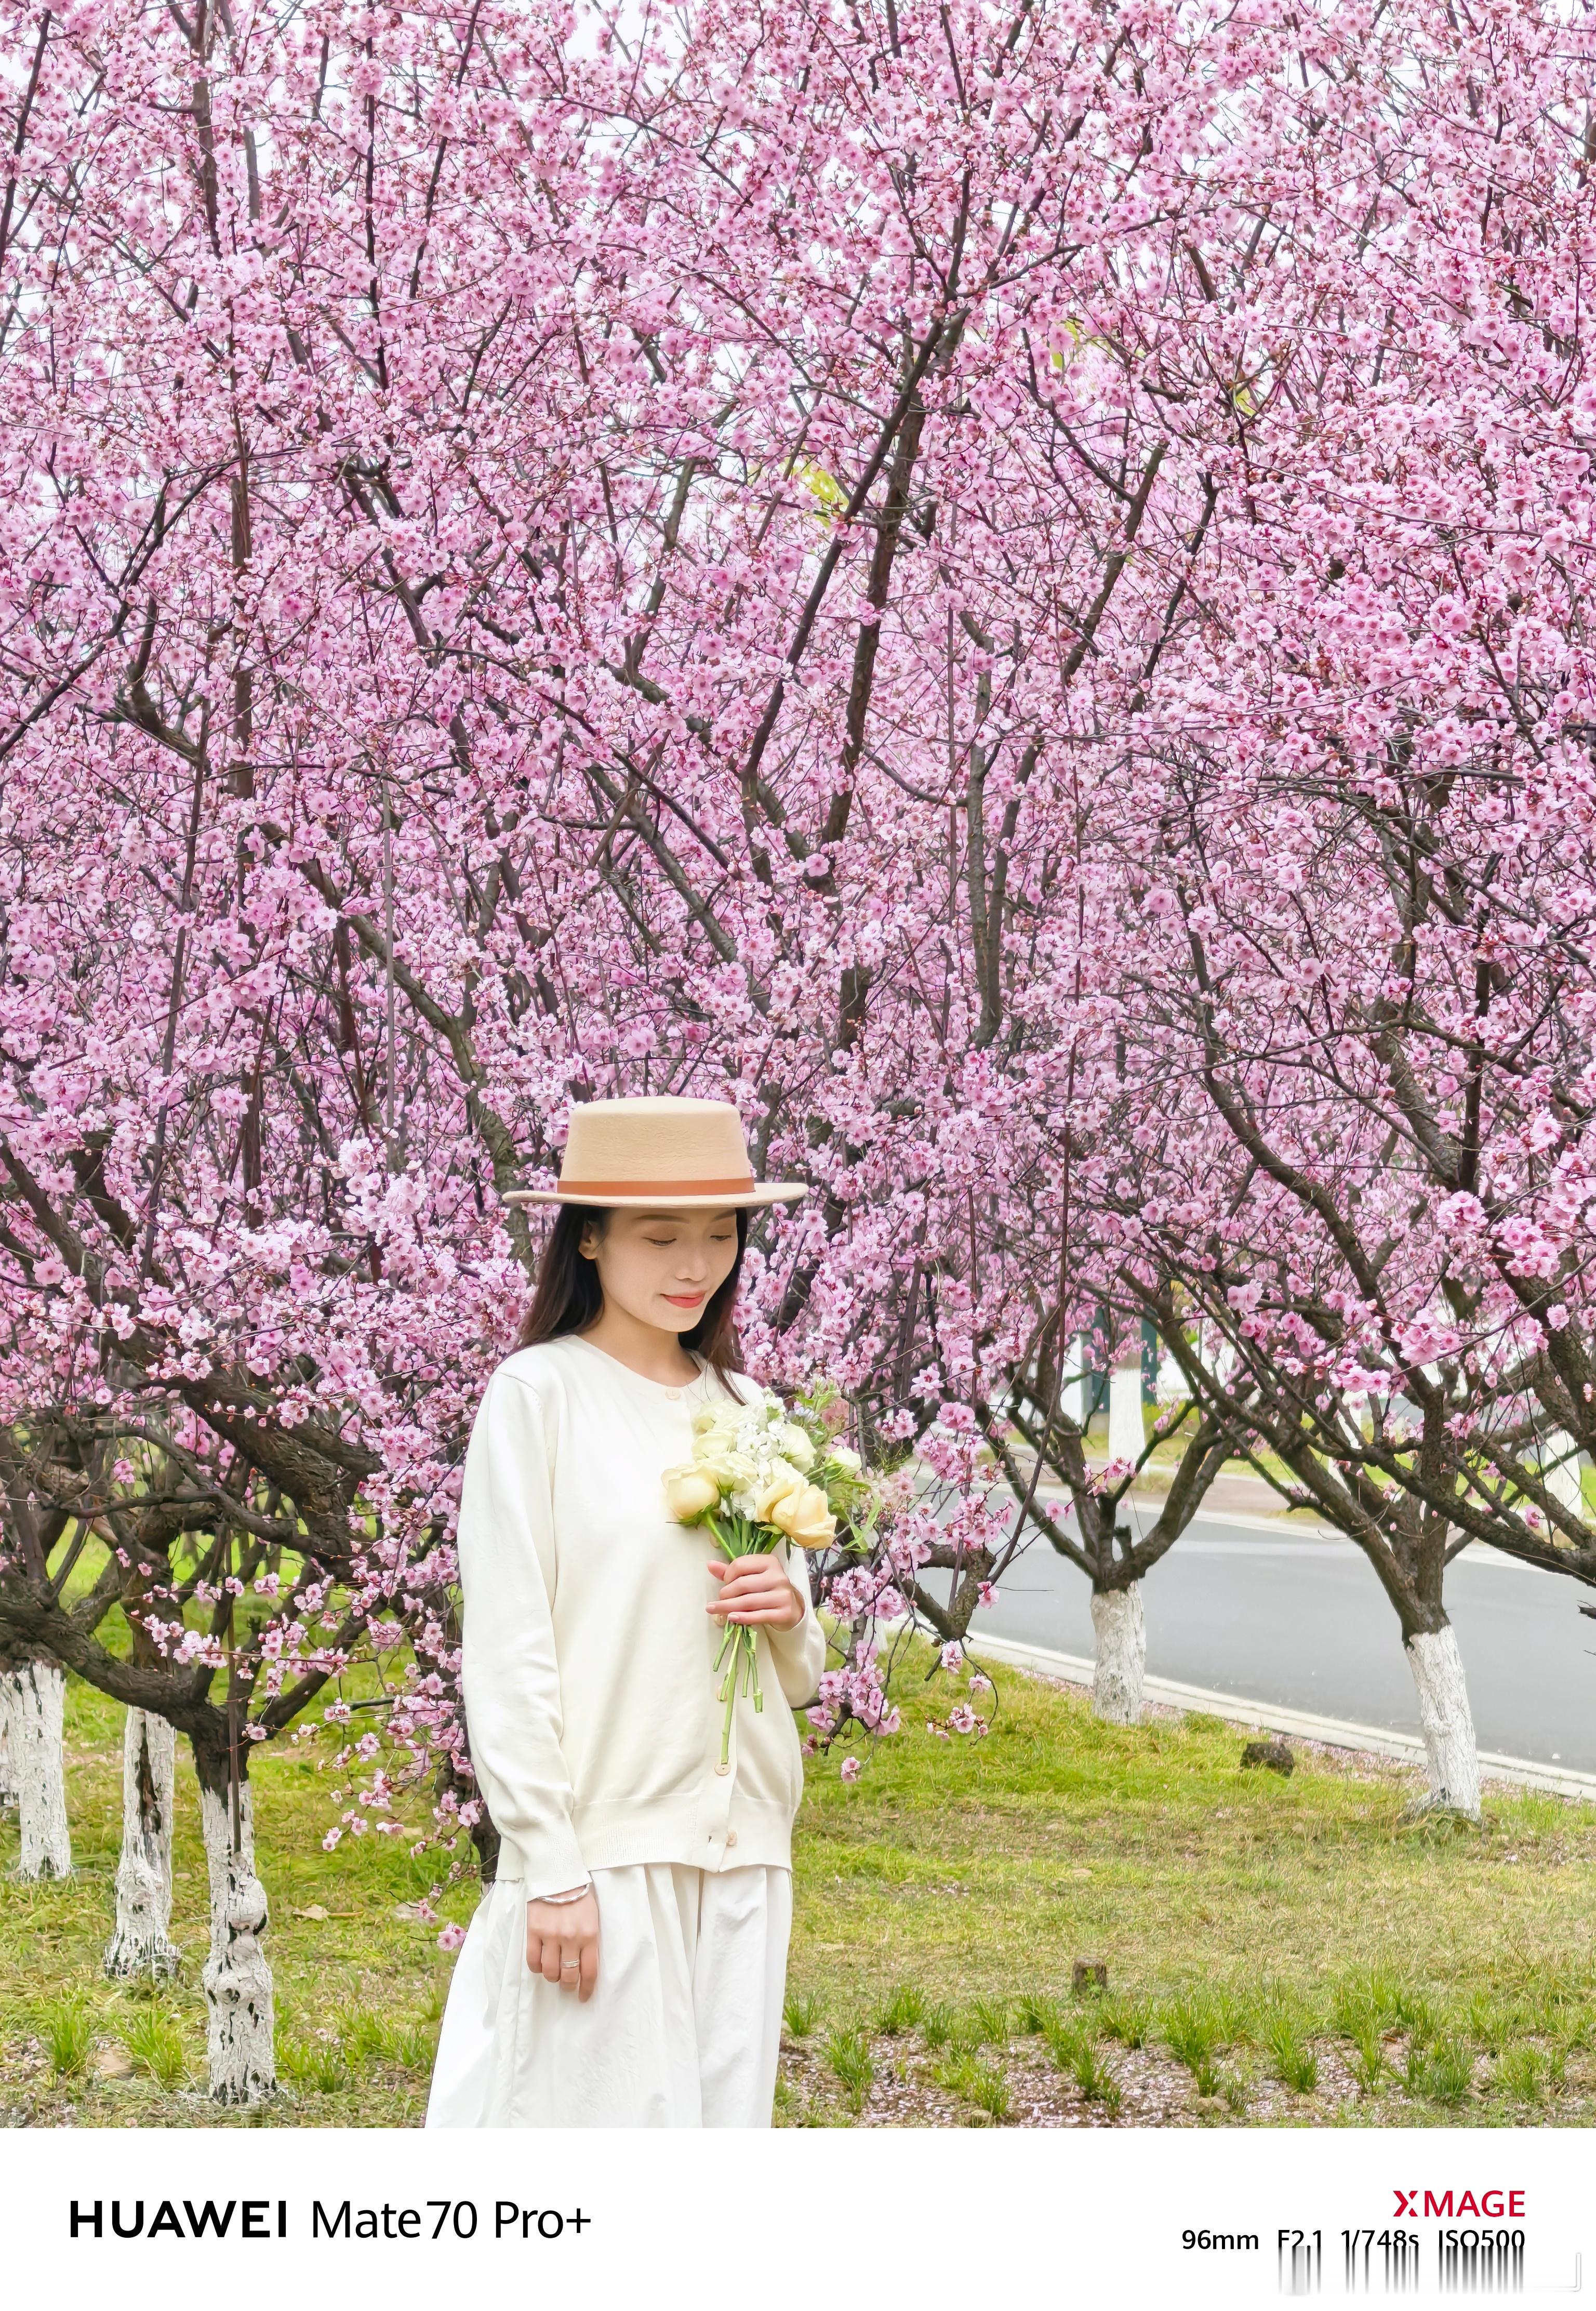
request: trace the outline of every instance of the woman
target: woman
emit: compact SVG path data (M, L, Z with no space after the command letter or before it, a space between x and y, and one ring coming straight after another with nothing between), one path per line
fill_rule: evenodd
M801 1552L706 1561L702 1535L668 1516L660 1476L691 1456L693 1413L725 1396L750 1402L758 1391L737 1371L733 1312L750 1208L802 1196L803 1187L755 1184L736 1109L716 1101L626 1098L575 1109L556 1191L517 1191L510 1200L561 1205L518 1348L491 1376L466 1456L458 1539L464 1605L462 1682L473 1767L501 1843L496 1879L474 1916L450 1985L429 2106L429 2126L769 2125L773 2096L790 1914L790 1827L802 1787L801 1749L790 1711L813 1697L825 1656ZM713 1663L728 1621L755 1626L769 1708L739 1697L725 1768Z

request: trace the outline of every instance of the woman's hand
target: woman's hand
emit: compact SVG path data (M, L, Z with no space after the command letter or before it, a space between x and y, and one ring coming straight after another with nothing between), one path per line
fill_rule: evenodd
M805 1601L773 1554L757 1553L738 1557L728 1563L711 1561L709 1568L721 1585L720 1592L706 1610L720 1621L785 1629L795 1628L805 1617Z
M533 1900L527 1905L527 1961L529 1970L568 1992L574 1991L580 2002L589 1998L596 1984L598 1962L599 1914L596 1896L590 1888L578 1901L560 1903Z

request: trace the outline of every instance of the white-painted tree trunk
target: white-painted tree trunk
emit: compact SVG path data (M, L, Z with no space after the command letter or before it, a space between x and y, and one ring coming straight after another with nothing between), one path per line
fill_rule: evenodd
M1078 1427L1084 1429L1086 1424L1089 1395L1089 1382L1084 1375L1084 1347L1081 1334L1071 1335L1064 1359L1060 1403L1062 1413Z
M1093 1710L1097 1718L1114 1724L1133 1725L1141 1722L1146 1653L1145 1618L1140 1582L1133 1582L1124 1590L1092 1592L1090 1605L1095 1636Z
M104 1957L104 1971L111 1978L166 1977L176 1973L180 1954L169 1938L172 1897L171 1850L174 1795L175 1732L166 1720L130 1707L126 1714L124 1745L124 1814L122 1847L116 1884L116 1926Z
M13 1673L0 1670L0 1809L8 1809L17 1805L18 1792L13 1766L13 1753L12 1728L13 1690L15 1680Z
M260 1943L268 1917L266 1891L255 1871L251 1793L246 1783L240 1792L240 1838L235 1852L231 1833L231 1810L226 1793L208 1789L202 1780L200 1790L202 1827L208 1864L211 1907L211 1951L202 1975L208 2005L209 2091L220 2102L257 2103L275 2089L274 2001L271 1972Z
M1146 1436L1143 1416L1141 1368L1139 1359L1136 1364L1117 1365L1111 1374L1108 1444L1109 1461L1127 1461L1135 1466L1146 1447Z
M1449 1623L1437 1632L1421 1633L1408 1639L1406 1647L1415 1681L1431 1786L1427 1809L1453 1811L1477 1820L1480 1808L1478 1755L1462 1661L1454 1627Z
M1589 1518L1583 1497L1578 1444L1570 1433L1557 1428L1541 1438L1539 1448L1539 1469L1546 1488L1561 1506L1583 1522Z
M31 1661L10 1675L8 1717L12 1772L15 1782L20 1821L20 1853L16 1874L22 1881L65 1878L71 1873L71 1853L64 1782L63 1723L65 1679L63 1671L42 1661Z

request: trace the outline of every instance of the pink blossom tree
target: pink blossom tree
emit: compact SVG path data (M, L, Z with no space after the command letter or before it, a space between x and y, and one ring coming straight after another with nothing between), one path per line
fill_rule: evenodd
M1383 21L1371 47L1304 59L1321 161L1336 155L1337 202L1300 184L1273 207L1244 298L1258 353L1238 401L1203 608L1122 756L1099 832L1121 858L1125 1003L1140 1109L1121 1176L1104 1202L1135 1283L1206 1408L1226 1418L1290 1498L1315 1507L1363 1546L1397 1613L1417 1687L1436 1801L1478 1810L1472 1722L1442 1588L1446 1564L1471 1537L1587 1581L1596 1571L1577 1459L1595 1440L1589 1281L1592 720L1587 604L1592 432L1583 325L1567 266L1592 235L1584 37L1565 19L1494 12L1477 23L1426 10Z

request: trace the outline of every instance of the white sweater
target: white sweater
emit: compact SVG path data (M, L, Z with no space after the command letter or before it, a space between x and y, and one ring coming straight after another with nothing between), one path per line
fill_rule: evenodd
M477 1412L465 1464L458 1544L464 1602L462 1682L473 1767L501 1842L499 1879L524 1882L528 1899L576 1886L590 1870L638 1862L676 1862L713 1871L754 1863L790 1866L790 1827L802 1791L801 1746L791 1712L815 1696L826 1644L811 1600L794 1630L757 1633L763 1713L738 1694L728 1771L719 1770L721 1717L713 1664L724 1629L704 1609L718 1591L708 1566L720 1558L711 1538L667 1513L660 1475L691 1456L693 1411L727 1393L708 1366L680 1390L641 1377L588 1340L572 1336L511 1354L493 1374ZM780 1552L799 1593L810 1595L804 1554ZM762 1391L741 1380L745 1400Z

